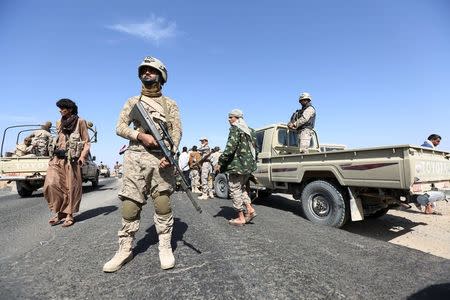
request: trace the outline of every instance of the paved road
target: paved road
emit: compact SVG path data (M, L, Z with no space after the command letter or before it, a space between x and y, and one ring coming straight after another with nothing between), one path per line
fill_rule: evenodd
M88 186L84 188L83 202L74 226L67 228L48 226L49 213L41 193L24 200L13 194L0 195L0 231L1 235L0 256L0 299L150 299L154 298L199 299L398 299L406 298L423 299L436 295L450 299L450 261L410 249L347 231L313 225L296 213L299 204L278 195L256 204L258 216L253 223L240 228L228 226L227 220L234 214L229 200L217 199L200 202L205 212L199 216L183 193L175 193L172 198L175 214L175 229L172 243L177 263L176 268L165 272L159 268L156 233L152 221L153 208L147 205L142 213L143 221L136 240L135 258L117 273L105 274L101 271L102 265L116 252L120 215L117 193L120 182L113 178L101 180L99 189L95 190Z

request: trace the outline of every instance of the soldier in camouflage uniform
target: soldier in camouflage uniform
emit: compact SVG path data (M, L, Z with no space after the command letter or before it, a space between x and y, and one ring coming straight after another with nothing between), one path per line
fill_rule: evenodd
M208 138L204 137L200 139L201 145L198 151L200 152L203 161L201 165L201 175L202 195L198 199L205 200L209 198L214 198L212 190L209 184L209 177L212 172L212 167L210 159L211 151L208 142Z
M198 163L201 159L201 155L198 151L197 146L193 146L191 151L189 155L189 161L190 173L191 185L192 193L196 193L197 194L201 193L199 189L200 183L200 176L199 171L200 165L199 167Z
M145 132L138 121L130 119L130 113L135 104L140 101L148 113L153 119L158 128L161 124L166 127L174 142L173 153L177 150L181 137L182 132L178 106L174 100L162 95L162 86L167 80L167 71L162 62L152 57L146 57L138 69L138 75L142 83L142 94L128 99L121 112L116 127L116 133L123 138L130 140L128 149L125 153L123 165L124 171L122 189L118 196L122 201L122 226L118 233L119 237L119 249L113 258L103 266L103 272L114 272L118 270L127 262L133 258L132 248L135 235L139 228L141 211L150 195L155 210L154 221L159 240L159 256L162 269L169 269L174 267L175 259L172 252L171 241L174 220L169 196L173 193L173 168L164 156L153 136ZM134 128L128 126L133 122Z
M315 108L311 104L311 97L309 93L304 92L300 95L299 100L303 108L294 112L288 125L289 128L298 131L298 139L300 151L302 153L308 153L315 123L316 115Z
M229 122L231 126L225 150L223 152L219 158L218 168L222 172L227 172L229 175L229 185L230 193L233 203L234 208L237 210L238 214L237 218L230 220L228 224L239 226L249 222L256 216L255 210L251 204L251 200L246 189L246 185L252 173L257 168L256 161L256 152L255 148L256 142L256 138L254 130L248 127L243 118L243 113L238 109L234 109L229 114ZM244 216L244 204L246 208L247 212Z
M48 148L49 146L50 141L52 138L52 134L51 136L50 130L52 123L48 121L49 122L47 122L41 126L41 129L36 130L28 137L32 139L32 144L33 148L32 153L36 155L37 156L48 156L49 154Z

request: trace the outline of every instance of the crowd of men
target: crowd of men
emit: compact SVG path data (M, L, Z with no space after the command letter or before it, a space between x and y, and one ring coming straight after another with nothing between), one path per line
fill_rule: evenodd
M201 144L200 147L194 146L188 151L187 146L183 147L182 152L177 156L179 166L183 173L183 175L191 187L192 193L201 194L199 199L205 200L210 198L214 198L214 190L213 183L216 172L214 170L218 164L218 160L221 154L219 146L210 149L208 138L203 137L199 140Z

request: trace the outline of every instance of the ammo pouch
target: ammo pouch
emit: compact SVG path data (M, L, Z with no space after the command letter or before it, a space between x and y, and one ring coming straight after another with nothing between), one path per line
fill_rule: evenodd
M84 146L84 142L82 140L81 142L80 134L78 133L72 133L69 138L68 143L68 156L71 158L79 158L80 156Z
M67 152L65 150L57 149L58 150L54 150L53 155L60 159L65 159L67 156Z

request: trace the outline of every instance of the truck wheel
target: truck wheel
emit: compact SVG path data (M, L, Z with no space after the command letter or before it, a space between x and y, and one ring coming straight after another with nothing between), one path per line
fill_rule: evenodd
M225 174L221 173L221 174L216 175L214 182L214 189L217 196L217 197L221 198L226 199L229 197L229 193L228 180L227 176Z
M99 181L99 174L97 171L96 176L91 182L92 182L92 185L95 189L98 185Z
M32 195L33 191L27 184L19 181L16 181L16 186L18 194L22 197L29 197Z
M302 208L307 219L314 223L339 228L343 226L348 219L349 213L349 209L341 191L329 182L318 180L306 185L301 194Z

